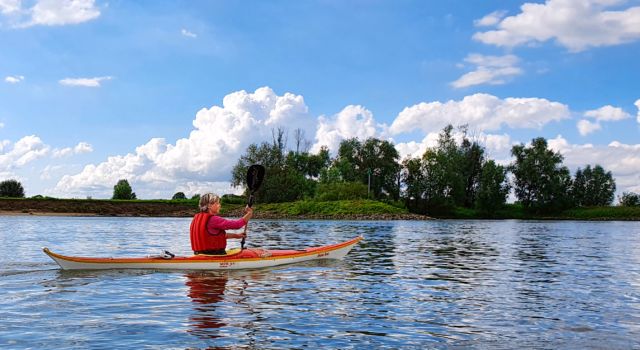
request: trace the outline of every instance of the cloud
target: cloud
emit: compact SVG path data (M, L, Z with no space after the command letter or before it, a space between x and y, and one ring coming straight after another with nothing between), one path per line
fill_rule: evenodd
M471 130L476 130L480 132L498 130L504 125L514 128L540 128L550 122L568 118L570 114L569 109L566 105L539 98L509 98L503 99L487 94L476 94L465 97L460 101L450 101L443 103L437 101L428 103L424 102L404 109L398 115L389 128L390 134L395 135L419 129L426 133L438 131L448 124L456 126L468 124Z
M3 141L0 150L0 172L7 172L23 166L37 159L45 157L50 152L50 146L44 144L40 138L34 135L24 137L15 143L12 148L8 148L12 144L8 141Z
M93 152L92 146L88 143L84 142L80 142L74 147L68 147L61 149L57 149L53 150L52 154L53 158L59 158L77 154L81 154Z
M183 28L181 31L181 34L184 36L192 38L197 38L197 36L196 34L191 32L188 30Z
M588 117L594 118L598 121L617 121L626 119L631 118L631 115L626 112L620 108L615 107L608 105L600 108L596 110L592 110L585 112L585 116Z
M92 20L100 16L100 11L95 7L94 0L39 0L29 11L31 15L31 20L24 26L44 25L51 26L76 24Z
M58 81L60 84L66 86L95 87L100 87L102 81L112 80L112 77L108 76L103 77L85 78L66 78Z
M583 168L587 165L601 165L605 170L610 171L615 179L618 193L627 191L640 192L640 149L640 144L625 144L615 141L603 146L595 146L591 144L576 145L572 145L559 134L556 138L548 140L549 147L554 150L559 152L564 156L564 160L563 164L567 166L574 172L578 168Z
M637 122L640 123L640 99L636 100L634 104L638 109L637 118Z
M285 127L290 131L300 128L309 136L315 128L315 121L310 114L302 96L286 93L279 97L268 87L262 87L251 93L240 91L232 93L224 97L222 106L216 106L198 111L193 122L193 129L187 137L182 138L171 144L162 138L154 138L139 146L131 153L109 157L101 163L88 165L78 174L64 176L50 192L56 194L67 196L110 196L114 184L120 179L127 178L140 198L147 196L160 196L164 198L171 195L179 188L184 189L186 185L201 189L221 187L219 183L229 181L232 168L250 144L271 141L273 128Z
M580 134L580 135L585 136L596 131L601 129L601 127L600 123L596 122L591 122L587 120L583 119L579 121L578 120L577 127Z
M14 84L18 83L24 80L24 76L18 75L16 76L8 76L5 78L5 82L9 83Z
M318 125L316 133L316 142L310 151L317 152L321 146L326 146L333 151L337 150L341 141L347 139L356 137L362 140L377 136L378 134L372 112L361 106L355 105L349 105L337 114L332 117L327 117L321 116L318 121Z
M19 11L20 10L21 0L0 0L0 13L4 14L6 15L15 13Z
M548 0L544 4L536 3L526 3L521 6L521 12L514 16L507 17L496 23L496 30L475 33L473 38L486 44L507 47L541 43L554 39L558 44L573 52L583 51L589 48L617 45L634 41L640 39L640 7L621 8L627 1L619 0Z
M465 74L457 80L450 84L455 88L462 88L471 86L484 84L497 85L503 84L511 77L522 74L522 70L517 65L519 60L517 56L512 55L498 56L486 56L478 54L471 54L466 57L465 62L472 64L476 66L474 71Z
M478 20L475 20L474 23L475 26L494 26L500 22L504 17L507 13L507 11L495 11Z
M632 116L620 108L607 105L595 110L591 110L584 113L585 117L591 118L596 120L595 122L591 122L585 119L580 120L577 124L578 130L582 137L601 129L601 122L614 121L618 121L631 118Z

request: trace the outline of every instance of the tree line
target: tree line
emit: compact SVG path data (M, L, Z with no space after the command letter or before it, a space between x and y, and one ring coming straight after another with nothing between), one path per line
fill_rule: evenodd
M398 152L391 142L374 138L363 140L355 138L343 140L340 144L335 157L331 157L328 149L324 146L317 154L311 154L307 149L296 147L294 151L287 148L287 133L281 129L274 130L272 141L250 145L233 168L232 181L233 186L246 186L245 172L251 164L260 163L266 167L267 175L258 197L259 203L288 202L305 199L330 200L367 198L400 203L415 213L438 215L446 214L457 207L472 208L488 214L494 213L505 205L510 191L527 212L542 214L575 207L606 206L613 203L616 185L611 173L599 165L578 168L573 177L563 164L563 155L548 148L547 140L541 137L533 139L530 145L519 144L512 147L511 151L514 161L507 165L502 165L487 157L485 147L469 137L466 126L458 128L462 140L456 141L454 126L448 125L439 133L436 146L427 149L422 156L401 160ZM635 205L638 194L625 192L619 201L623 205ZM300 132L295 132L295 146L302 145Z
M458 141L452 125L448 125L439 133L436 145L427 149L421 156L402 160L393 143L375 138L363 140L352 138L341 141L335 156L331 157L329 149L323 146L315 155L309 152L309 144L301 130L294 131L294 149L288 149L288 133L282 129L273 130L271 142L251 144L232 169L232 186L246 186L246 171L251 164L263 164L267 173L257 197L258 202L266 203L289 202L306 199L324 201L367 198L390 202L404 206L411 212L434 215L444 215L458 207L474 209L490 215L503 207L512 190L517 201L526 211L539 214L554 212L575 207L606 206L613 202L616 185L611 173L599 165L580 167L572 177L569 169L563 165L563 155L548 148L547 140L541 137L534 138L529 145L520 144L512 147L513 162L503 166L487 156L485 147L468 136L467 126L458 127ZM0 183L0 197L24 197L24 189L17 180L7 180ZM112 199L132 200L137 198L128 181L122 178L114 187ZM619 199L620 206L640 206L640 194L625 192ZM178 200L188 199L183 192L177 192L171 199ZM199 199L197 194L190 199Z

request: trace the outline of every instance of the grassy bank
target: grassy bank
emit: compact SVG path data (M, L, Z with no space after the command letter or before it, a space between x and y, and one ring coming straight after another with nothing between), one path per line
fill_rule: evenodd
M462 219L533 219L544 220L546 219L559 220L640 220L640 207L627 207L617 206L599 207L575 208L556 213L541 214L537 215L526 212L521 205L513 204L508 204L502 209L491 215L472 209L462 208L457 208L449 215L443 216L443 218Z
M175 217L192 217L197 211L197 200L116 200L33 198L26 199L0 198L0 214L19 215L51 215L126 216ZM400 205L392 205L382 202L370 200L344 200L340 201L302 201L282 203L255 204L255 219L332 219L336 220L347 219L387 220L423 220L429 217L412 214ZM621 207L617 206L605 207L578 208L556 213L537 215L529 214L519 205L509 204L491 216L473 209L457 208L447 215L434 216L435 218L450 219L547 219L570 220L640 220L640 207ZM246 203L244 198L235 198L224 202L221 211L222 216L237 217L241 216Z

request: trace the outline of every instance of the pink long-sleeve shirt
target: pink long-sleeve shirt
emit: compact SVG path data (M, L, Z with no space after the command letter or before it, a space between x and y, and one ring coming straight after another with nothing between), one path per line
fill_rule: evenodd
M220 234L220 231L226 233L225 230L232 229L239 229L245 226L247 222L243 218L237 219L226 219L216 215L210 217L207 224L207 230L210 234L215 235Z

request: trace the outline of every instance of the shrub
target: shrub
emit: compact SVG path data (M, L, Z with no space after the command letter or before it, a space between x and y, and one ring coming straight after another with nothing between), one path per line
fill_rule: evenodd
M24 189L20 182L13 180L6 180L0 183L0 197L24 198L25 197L24 193Z
M318 184L316 194L316 200L321 201L351 200L358 199L367 199L367 185L357 182L339 182L337 183Z
M172 200L182 200L186 199L186 194L185 196L184 192L178 192L173 195Z
M118 183L114 186L114 190L112 199L132 200L136 199L136 194L133 192L131 187L126 179L122 179L118 181Z

